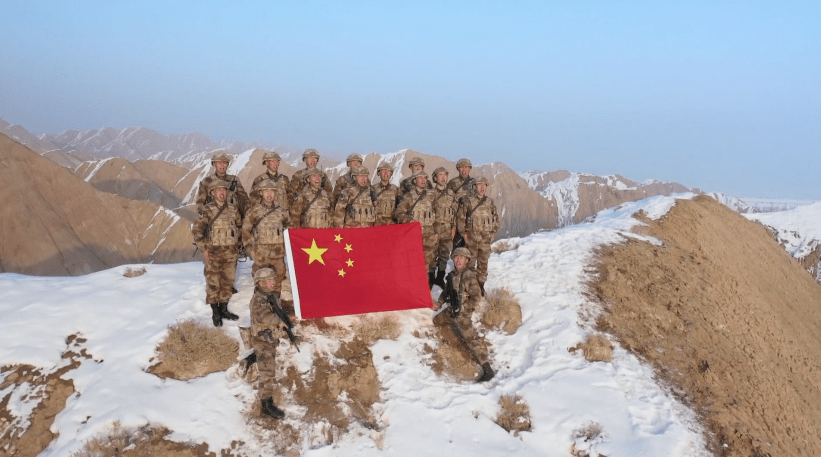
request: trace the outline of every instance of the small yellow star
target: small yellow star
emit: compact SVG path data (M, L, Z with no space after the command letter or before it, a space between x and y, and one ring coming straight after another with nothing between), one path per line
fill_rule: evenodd
M338 269L338 274L340 277L344 277L346 273L344 270L345 269L340 269L339 271Z
M337 242L341 242L342 239L341 234L337 234L336 236L335 234L335 237L334 241Z
M321 264L325 265L324 258L323 260L322 256L327 249L328 248L318 248L315 239L312 240L312 246L309 248L303 248L301 249L309 255L309 264L316 260L320 262Z
M353 249L351 245L350 244L346 244L345 248L344 249L348 252L349 252Z
M354 265L354 261L350 259L348 259L346 263L348 266L349 267L353 267Z

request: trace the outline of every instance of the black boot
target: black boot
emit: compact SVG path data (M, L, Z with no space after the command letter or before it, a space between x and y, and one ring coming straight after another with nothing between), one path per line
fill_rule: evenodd
M230 312L227 308L228 303L226 302L221 302L223 303L218 303L220 316L224 319L233 320L238 320L238 316L237 315Z
M285 415L284 411L280 409L274 405L272 396L261 400L261 413L269 416L275 419L283 419Z
M445 285L445 280L444 282L445 274L445 270L444 268L442 269L438 269L437 272L436 276L434 280L434 284L438 285L440 288L444 289Z
M212 309L212 321L214 326L218 327L222 326L222 318L219 307L220 303L213 303L210 305Z
M435 274L433 270L432 270L428 272L429 286L430 289L432 289L434 282Z
M488 362L487 362L482 365L482 368L483 372L481 376L477 381L478 382L483 382L491 380L495 375L495 373Z

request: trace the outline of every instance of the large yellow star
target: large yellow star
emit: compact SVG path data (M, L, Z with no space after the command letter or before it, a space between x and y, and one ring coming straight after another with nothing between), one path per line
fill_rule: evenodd
M353 249L351 245L350 244L346 244L345 248L344 249L348 252L349 252Z
M301 249L309 255L309 265L315 260L320 262L321 264L325 265L324 258L323 260L322 255L328 248L318 248L314 238L312 241L312 246L309 248L303 248Z
M336 242L340 242L342 241L342 237L341 234L336 234L334 240Z
M346 272L345 273L344 269L340 269L339 271L338 269L338 275L342 277L344 277Z
M353 267L354 265L354 261L350 259L348 259L346 263L348 267Z

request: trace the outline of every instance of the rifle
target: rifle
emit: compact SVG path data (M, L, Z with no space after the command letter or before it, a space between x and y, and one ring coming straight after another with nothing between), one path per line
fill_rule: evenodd
M463 247L466 245L465 240L463 236L460 232L457 231L453 239L453 249L460 248L458 247Z
M273 294L268 294L267 299L273 313L276 314L285 325L284 329L286 332L290 341L294 344L298 352L300 352L297 342L297 338L293 332L293 325L287 313L282 308L277 297Z

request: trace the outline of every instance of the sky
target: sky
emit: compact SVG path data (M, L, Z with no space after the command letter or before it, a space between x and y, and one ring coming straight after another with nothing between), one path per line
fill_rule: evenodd
M406 147L455 160L466 156L476 163L500 161L518 171L562 169L603 175L618 173L634 180L657 179L739 196L821 199L821 3L806 1L651 2L647 1L369 2L304 1L300 2L49 2L5 0L0 8L0 117L34 132L59 133L68 129L144 126L169 134L199 131L216 140L260 141L344 152L394 152Z

